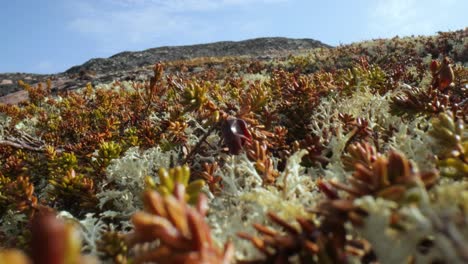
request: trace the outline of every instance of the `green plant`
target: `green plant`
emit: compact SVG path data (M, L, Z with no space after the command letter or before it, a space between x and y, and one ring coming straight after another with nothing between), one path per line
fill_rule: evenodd
M447 113L442 113L437 118L432 119L432 128L429 132L429 135L433 138L439 149L437 152L437 165L438 165L442 175L453 178L462 178L468 176L468 132L464 125L464 123L462 119L455 120L453 114Z
M94 211L98 201L95 195L96 192L93 179L77 173L71 168L65 175L57 176L49 180L49 182L53 188L48 192L49 198L53 204L55 204L58 208L62 208L70 211L78 215L86 213L88 211Z
M200 192L205 183L204 181L200 179L189 182L190 176L190 168L187 166L177 166L179 167L172 168L168 170L164 168L160 168L158 173L160 184L155 184L151 177L147 177L147 183L150 188L157 190L160 194L165 196L173 193L175 188L178 184L182 184L186 189L186 194L185 198L190 204L194 204L197 200Z
M99 150L98 148L97 154L93 162L96 168L96 172L98 173L102 173L112 160L118 158L122 152L122 147L117 143L110 141L112 142L104 142L99 145Z

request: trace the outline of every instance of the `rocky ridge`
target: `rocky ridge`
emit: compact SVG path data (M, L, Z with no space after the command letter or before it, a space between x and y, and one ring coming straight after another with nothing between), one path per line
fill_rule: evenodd
M294 39L275 37L277 38L259 38L236 42L230 41L219 42L187 46L160 47L137 52L122 52L105 59L100 58L96 59L92 59L82 65L73 67L66 71L66 73L76 74L83 70L86 70L98 73L103 73L115 70L128 70L147 65L152 64L157 61L169 61L185 59L191 59L199 57L249 56L257 57L262 56L274 56L281 55L292 52L320 47L331 47L316 40L310 39Z
M35 84L51 78L53 88L60 90L69 90L83 87L90 81L93 85L110 81L149 75L152 73L151 67L146 67L160 61L169 61L189 59L204 57L244 56L262 59L269 59L273 57L282 56L321 47L332 47L319 41L311 39L295 39L275 37L276 38L260 38L241 41L236 42L232 41L227 41L203 44L184 46L170 46L148 49L143 51L131 52L127 51L116 54L108 58L95 58L88 61L81 65L75 66L62 73L46 75L23 73L0 73L0 102L7 103L16 101L20 98L25 96L25 92L17 85L18 80L23 80L30 84Z

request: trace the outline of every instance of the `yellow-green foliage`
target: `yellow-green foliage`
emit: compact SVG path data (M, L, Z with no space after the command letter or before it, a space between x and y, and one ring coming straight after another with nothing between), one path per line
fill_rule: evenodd
M207 101L207 97L206 96L208 89L208 87L195 83L185 88L184 93L184 100L183 102L189 110L198 110L202 108Z
M466 141L463 145L462 152L454 157L450 157L443 159L439 160L437 163L441 171L441 174L448 177L457 178L468 177L468 160L466 156L468 152L468 144ZM462 159L461 156L466 158Z
M388 78L385 73L378 65L374 65L366 66L359 65L346 70L342 77L341 81L344 85L344 89L347 93L352 94L353 90L365 87L369 87L371 90L385 92L386 84Z
M115 159L119 157L122 151L122 147L117 143L110 141L112 142L105 142L101 143L98 150L97 155L95 158L94 163L97 167L103 170L109 165L113 158L114 159Z
M186 192L185 196L187 201L192 204L196 202L199 194L205 183L204 181L200 179L189 182L190 178L190 168L187 166L178 166L168 170L164 168L160 168L158 174L160 183L156 185L151 178L147 177L147 184L149 188L155 189L161 194L165 196L173 194L175 186L179 183L186 187Z
M465 130L463 120L459 119L460 120L455 121L453 115L448 113L442 113L436 118L432 118L432 129L429 133L439 145L441 149L441 155L449 154L453 149L459 147L457 146L468 140L468 132Z
M61 153L57 153L53 146L47 146L45 150L47 159L47 165L50 178L60 177L67 172L71 170L77 169L78 165L78 160L74 153L65 152Z
M61 176L57 176L48 181L52 187L49 192L49 196L51 200L58 204L58 207L63 208L73 208L72 206L77 203L82 209L86 208L89 210L93 210L97 203L97 199L95 195L95 188L93 179L88 178L81 174L77 174L73 169L71 169Z
M442 175L454 178L459 178L468 177L468 131L465 127L462 119L455 120L454 116L451 114L443 113L432 120L432 129L429 133L437 143L438 151L438 158L437 165L438 165Z

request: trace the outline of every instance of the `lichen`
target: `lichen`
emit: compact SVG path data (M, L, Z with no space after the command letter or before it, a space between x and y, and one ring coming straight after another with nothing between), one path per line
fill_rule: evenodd
M467 215L465 209L468 196L467 183L450 183L445 185L437 187L429 193L418 187L410 194L418 197L419 202L400 207L394 202L378 198L364 197L355 201L356 205L364 209L370 215L365 219L364 228L356 228L357 232L371 243L378 258L383 263L404 263L412 259L416 263L425 263L444 260L454 263L462 263L467 261L466 250L468 227L466 223L457 221L456 219L465 219Z
M156 182L159 183L157 172L158 168L165 168L170 166L171 159L176 153L172 151L162 152L159 147L146 150L142 152L138 147L134 147L127 150L121 158L113 160L106 170L107 177L102 186L100 191L96 195L99 199L99 203L100 209L110 205L110 210L118 212L122 215L128 216L142 206L139 195L145 188L145 177L149 175L154 177ZM105 187L110 184L114 186L110 190Z

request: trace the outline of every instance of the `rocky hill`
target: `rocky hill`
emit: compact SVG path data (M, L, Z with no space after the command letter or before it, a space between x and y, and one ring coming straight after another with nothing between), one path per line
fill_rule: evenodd
M155 48L137 52L121 52L106 59L100 58L92 59L82 65L73 67L66 71L66 73L78 73L84 70L101 73L118 70L127 70L155 63L157 61L170 61L184 59L190 59L200 57L248 56L271 56L282 55L293 52L320 47L331 47L314 39L294 39L275 37L277 38L259 38L236 42L230 41L218 42L207 44L184 46L163 47Z
M277 37L273 38L260 38L241 41L236 42L232 41L228 41L205 44L182 46L163 47L148 49L143 51L131 52L127 51L119 53L108 58L95 58L88 61L81 65L75 66L62 73L50 75L43 75L23 73L0 73L0 97L17 91L21 89L17 84L17 80L23 80L31 84L45 81L47 79L52 79L54 87L61 89L72 89L77 87L81 87L91 80L95 83L110 81L123 76L140 72L142 67L154 64L159 61L169 61L189 59L204 57L244 56L253 57L262 57L266 59L273 57L280 56L320 47L331 47L317 40L309 39L295 39Z

